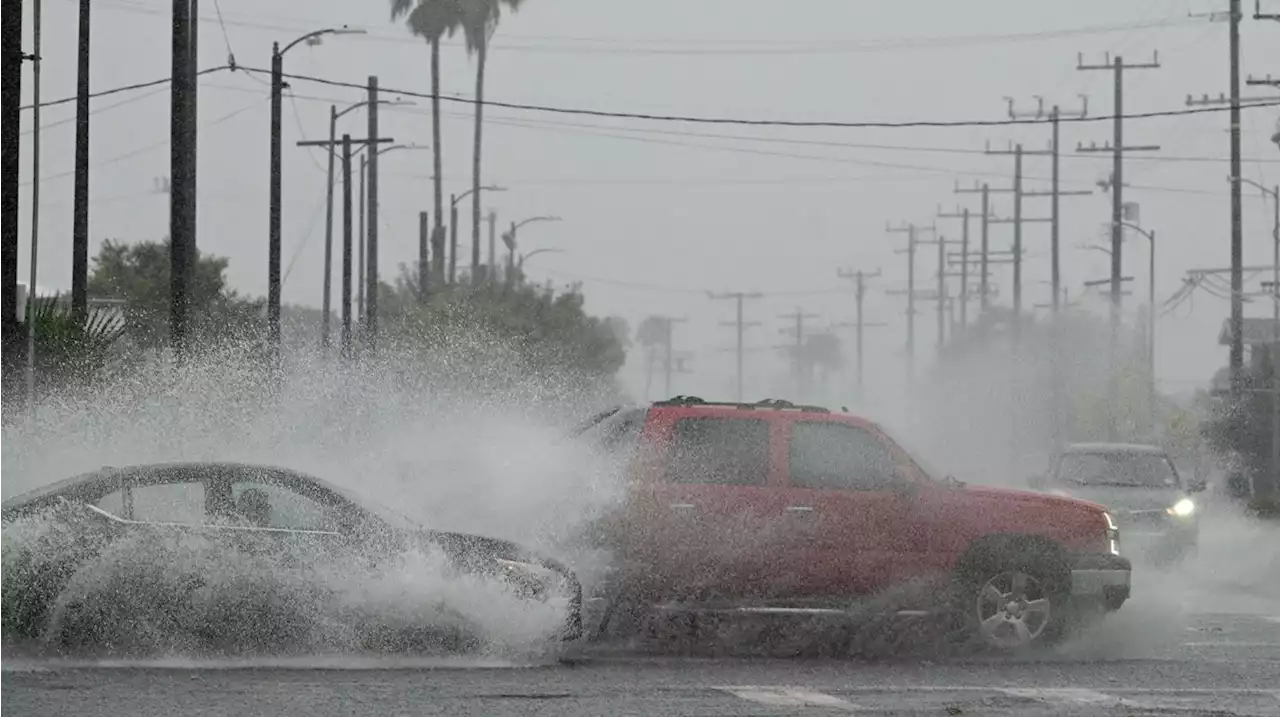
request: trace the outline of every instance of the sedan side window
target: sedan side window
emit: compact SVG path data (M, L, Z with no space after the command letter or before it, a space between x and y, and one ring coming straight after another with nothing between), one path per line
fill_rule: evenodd
M200 525L205 523L205 485L199 482L186 482L131 486L128 491L116 490L96 502L98 507L118 517L145 522Z
M337 531L341 524L337 509L275 484L243 481L231 484L231 512L236 523L253 527L298 530Z
M862 428L841 423L818 421L798 421L793 424L789 450L790 483L793 487L828 490L880 490L891 484L894 478L894 463L891 451L876 435Z

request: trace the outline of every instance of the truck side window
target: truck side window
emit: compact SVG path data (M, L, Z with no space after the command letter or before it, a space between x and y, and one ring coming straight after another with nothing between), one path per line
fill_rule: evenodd
M890 485L894 475L894 463L891 451L877 436L859 427L833 422L811 421L798 421L793 424L789 452L790 482L793 487L828 490L878 490Z
M673 483L742 486L761 486L766 484L769 467L769 424L761 419L719 418L699 418L677 418L674 429L674 440L668 466L668 479Z

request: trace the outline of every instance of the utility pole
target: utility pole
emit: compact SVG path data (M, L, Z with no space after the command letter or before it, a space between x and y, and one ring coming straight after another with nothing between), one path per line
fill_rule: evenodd
M936 240L916 240L917 245L937 245L937 257L936 288L931 296L919 297L928 300L937 300L937 349L940 356L945 349L946 329L946 316L948 293L946 282L947 272L946 246L950 244L961 243L952 240L948 240L940 234Z
M370 155L376 154L376 145L394 142L393 138L370 137L354 139L348 134L344 134L339 140L319 140L297 141L297 147L322 147L332 154L337 149L341 149L343 192L343 258L344 266L343 271L342 328L343 356L351 357L351 301L352 277L351 264L353 257L352 221L356 212L352 212L352 161L353 147L368 148ZM361 281L363 274L363 249L358 252L362 271L356 273L357 280ZM363 233L363 207L358 214L361 222L361 233ZM363 174L364 157L362 156L362 165L361 190L364 189ZM363 204L364 191L358 195Z
M841 278L852 280L855 285L856 318L853 326L856 332L855 338L856 342L856 387L860 396L863 392L864 382L864 329L873 326L885 326L885 323L867 323L864 318L864 303L866 292L866 280L881 277L881 272L878 268L873 274L858 270L837 269L837 275Z
M988 146L986 153L990 155L1013 155L1015 162L1013 185L1009 191L1013 196L1013 216L1009 219L989 218L988 223L1008 223L1013 225L1014 235L1012 252L1013 258L1013 318L1011 326L1014 336L1020 335L1022 320L1022 259L1024 255L1022 232L1024 222L1052 222L1054 218L1025 218L1022 212L1022 200L1032 194L1023 189L1023 158L1027 155L1052 155L1054 150L1042 151L1027 151L1019 144L1008 150L991 150ZM1051 192L1038 192L1035 196L1052 196Z
M1108 52L1105 63L1086 66L1082 54L1078 56L1077 70L1108 70L1114 73L1113 138L1111 143L1101 146L1078 147L1079 152L1111 152L1113 159L1113 169L1107 184L1112 191L1110 311L1111 338L1110 349L1108 433L1111 440L1118 439L1118 429L1116 424L1115 397L1118 391L1118 351L1122 295L1123 189L1123 159L1126 151L1158 151L1160 146L1125 146L1124 141L1124 124L1123 79L1125 70L1160 68L1157 52L1150 63L1126 64L1120 54L1112 58Z
M379 153L375 147L369 147L366 153L368 159L367 258L365 334L364 338L370 351L376 347L378 328L378 293L379 279L378 262L378 243ZM377 76L368 76L367 101L368 137L379 137L379 123L378 80Z
M736 304L736 316L734 322L720 322L724 326L734 326L736 331L736 400L742 402L744 397L744 336L746 328L761 325L758 321L748 322L744 320L744 301L750 299L758 299L764 295L759 292L728 292L718 293L708 292L708 297L714 300L733 299Z
M89 77L90 55L90 0L79 0L78 26L77 81L75 155L75 167L73 197L71 301L73 317L81 325L87 318L87 278L88 274L89 214L89 102L90 86ZM194 43L194 22L191 39Z
M918 237L921 232L935 232L934 226L923 227L910 222L896 227L892 226L886 226L887 233L905 233L908 237L907 250L895 250L896 254L906 254L907 258L908 278L908 286L906 292L908 305L907 310L907 335L906 339L907 369L909 378L914 376L915 340L915 300L916 296L915 285L915 260L918 243ZM892 295L896 292L886 292Z
M458 220L457 199L456 195L450 195L450 243L448 263L448 282L451 286L456 283L458 236Z
M21 105L22 63L29 58L23 51L23 0L5 0L0 7L0 52L3 56L2 70L4 92L0 104L0 230L0 312L0 340L3 346L3 376L12 376L18 367L21 349L18 333L17 303L20 195L19 191L21 151ZM6 380L5 393L12 391Z
M425 303L427 299L429 286L428 281L428 248L430 229L430 211L419 211L419 250L418 273L418 293L420 302Z
M976 184L972 187L966 188L957 184L954 190L954 194L981 194L981 231L979 255L980 259L979 275L980 311L984 314L990 309L990 299L993 294L989 283L990 269L988 258L992 253L989 246L990 238L990 226L992 218L990 203L990 194L995 193L1013 193L1013 188L991 188L988 183Z
M336 145L330 144L327 148L327 176L325 234L323 291L322 304L322 346L327 350L330 346L331 300L333 249L333 222L335 178L334 174L335 154ZM331 105L329 125L329 141L334 144L338 115L336 105Z
M1048 153L1052 158L1051 190L1047 193L1043 192L1023 192L1020 196L1049 196L1051 200L1051 280L1053 291L1052 308L1055 314L1060 308L1061 282L1060 255L1060 197L1071 195L1079 196L1091 195L1092 191L1071 191L1063 192L1060 187L1060 119L1063 114L1061 107L1055 104L1047 114L1052 126L1052 136ZM1008 114L1011 119L1021 119L1028 118L1041 119L1046 116L1043 97L1037 96L1038 106L1036 112L1019 112L1015 110L1013 98L1006 98L1008 105ZM1088 99L1086 95L1081 95L1081 106L1079 110L1067 112L1071 117L1087 117L1088 107Z
M352 295L352 262L353 258L352 215L352 190L351 171L352 140L349 134L344 134L341 141L342 151L343 195L343 243L342 310L341 351L344 359L350 360L353 356L351 303Z
M365 295L367 274L366 265L367 251L366 247L367 229L366 219L367 213L366 200L367 194L368 156L374 153L376 149L367 152L360 157L359 178L357 201L357 260L358 266L356 278L356 296L357 308L356 321L362 344L366 328Z
M687 319L668 316L656 316L658 320L662 322L663 328L664 362L664 392L667 397L672 397L672 376L676 369L675 365L676 359L674 349L673 325L677 323L685 323Z
M283 56L278 42L273 43L271 65L270 151L268 258L268 325L269 341L273 361L278 361L280 340L281 266L282 246L281 230L282 212L282 108L284 82L283 77ZM188 0L175 0L175 2L185 2Z
M794 333L795 337L794 343L788 347L792 353L792 366L797 400L805 400L808 383L806 375L808 367L804 355L804 341L805 337L804 326L805 319L817 319L817 314L806 314L799 306L793 313L780 315L778 318L793 321L793 327L780 330L782 334Z
M490 210L487 217L488 225L488 267L486 271L486 282L493 283L496 278L496 220L497 216L496 211Z
M189 325L189 294L194 276L195 234L191 221L194 217L192 207L195 197L190 184L193 140L188 109L193 77L190 66L193 60L190 48L190 38L192 23L190 0L174 0L172 6L170 109L170 241L171 345L179 360L186 354Z

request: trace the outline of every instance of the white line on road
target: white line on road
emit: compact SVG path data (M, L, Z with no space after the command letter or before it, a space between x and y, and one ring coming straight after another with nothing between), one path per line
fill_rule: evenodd
M858 710L854 704L834 696L801 688L786 687L731 686L715 688L745 700L776 707L826 707L850 712Z
M1127 698L1094 690L1082 688L999 688L1000 692L1012 696L1059 704L1106 704L1137 708L1146 708L1147 704Z

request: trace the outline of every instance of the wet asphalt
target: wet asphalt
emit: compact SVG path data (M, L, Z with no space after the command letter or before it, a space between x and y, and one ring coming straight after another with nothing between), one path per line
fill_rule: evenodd
M978 715L1011 716L1280 715L1280 580L1275 529L1246 533L1234 528L1230 534L1206 534L1198 559L1168 573L1136 568L1133 598L1118 613L1054 649L1023 657L957 656L922 653L831 658L752 656L733 647L710 654L654 638L635 644L590 645L552 658L317 656L203 662L181 658L120 662L32 659L6 651L0 670L0 688L7 717L175 717L183 715L293 717L435 715L659 716L780 715Z

